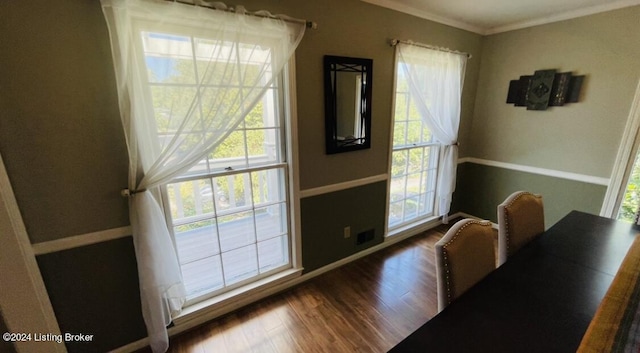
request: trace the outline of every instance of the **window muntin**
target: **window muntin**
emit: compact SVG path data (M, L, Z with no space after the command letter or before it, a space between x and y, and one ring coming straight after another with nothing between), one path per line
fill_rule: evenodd
M243 121L231 129L212 125L208 115L219 106L232 106L234 110L251 108L237 104L236 100L249 92L250 88L241 85L242 80L232 78L230 93L220 98L217 76L256 75L256 66L252 64L252 57L269 55L269 47L250 51L243 47L189 35L143 31L142 37L150 100L155 118L160 149L165 149L181 129L196 141L211 134L223 134L225 140L204 159L166 185L165 194L167 221L172 229L189 301L194 302L216 295L284 269L291 267L287 190L286 186L288 169L284 154L283 105L284 87L281 77L276 79L264 95L250 104L255 104ZM207 62L215 51L242 57L241 64L230 67ZM193 123L180 127L171 116L188 116L193 119ZM191 143L188 137L183 145Z

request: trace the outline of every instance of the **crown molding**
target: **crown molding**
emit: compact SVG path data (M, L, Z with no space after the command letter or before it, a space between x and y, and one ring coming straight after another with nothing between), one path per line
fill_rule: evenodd
M640 0L621 0L613 3L603 4L576 10L568 11L537 19L518 22L504 26L500 26L484 30L484 35L488 35L506 32L530 27L548 24L581 17L587 16L628 7L640 5Z
M619 9L632 6L640 5L640 0L622 0L611 3L598 5L580 9L557 13L550 16L542 17L535 19L517 22L507 25L490 28L480 27L461 21L449 18L429 12L430 11L420 10L410 6L400 4L392 0L361 0L361 1L411 15L450 26L482 35L490 35L546 24L567 20Z
M485 34L485 29L460 21L437 15L428 11L420 10L413 7L401 4L388 0L361 0L361 1L386 8L411 15L460 29L480 34Z

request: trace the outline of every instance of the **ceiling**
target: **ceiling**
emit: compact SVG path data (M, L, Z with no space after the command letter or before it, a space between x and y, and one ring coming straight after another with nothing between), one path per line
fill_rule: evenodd
M366 2L466 30L485 35L509 31L593 14L622 8L630 6L640 5L640 0L361 0Z

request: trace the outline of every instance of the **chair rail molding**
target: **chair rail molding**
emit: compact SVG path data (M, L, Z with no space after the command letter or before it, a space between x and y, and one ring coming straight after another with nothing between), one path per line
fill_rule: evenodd
M388 178L388 174L380 174L372 176L340 183L334 184L313 188L302 190L300 193L301 198L303 198L320 195L332 192L344 190L377 182L387 180Z
M36 256L75 248L113 240L133 235L131 225L122 227L83 234L70 236L54 240L32 244L33 251Z
M467 162L477 164L507 169L529 173L576 181L599 185L608 186L611 179L594 176L549 169L509 163L482 159L470 157L463 157L458 160L458 164Z

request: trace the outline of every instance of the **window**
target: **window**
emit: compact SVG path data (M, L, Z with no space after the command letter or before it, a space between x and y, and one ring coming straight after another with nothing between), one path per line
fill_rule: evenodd
M640 211L640 167L640 153L638 153L635 158L632 169L631 169L621 202L616 219L632 223L637 221L638 215Z
M191 124L186 132L195 141L206 139L208 134L224 134L224 138L210 154L167 184L164 193L166 214L173 233L188 300L193 302L213 296L284 269L291 267L287 193L287 180L288 166L285 158L284 103L283 97L285 93L282 77L274 80L263 96L259 97L247 116L237 126L225 127L209 124L207 117L217 106L237 104L234 100L252 88L244 85L242 79L234 83L233 92L221 95L217 77L237 73L241 75L253 75L264 67L251 62L251 56L270 56L269 48L256 49L253 45L246 47L192 35L184 31L142 31L141 35L148 81L147 87L155 118L158 140L162 148L174 138L178 129L185 128L174 123L173 116L193 115L203 125ZM210 60L211 52L230 52L222 56L247 56L236 65L218 65Z
M287 185L290 167L284 148L284 117L289 115L287 89L283 84L287 65L304 34L305 21L268 16L261 12L231 11L223 3L201 4L212 8L155 0L101 0L102 7L109 30L121 117L129 158L129 177L126 195L130 196L130 217L138 267L142 309L151 346L154 351L166 351L168 344L166 326L180 314L184 306L267 276L275 276L242 289L258 291L262 283L299 274L298 257L293 268L291 259Z
M389 209L388 230L392 233L402 227L410 227L437 215L447 219L455 184L458 151L457 142L460 117L460 102L467 58L467 54L415 43L400 43L396 40L396 85L394 123L391 157L391 179L389 185Z
M433 137L430 131L419 115L417 108L409 93L409 84L403 71L398 64L396 72L396 81L395 104L392 153L388 229L393 230L435 215L435 195L439 150L438 144L433 141Z

